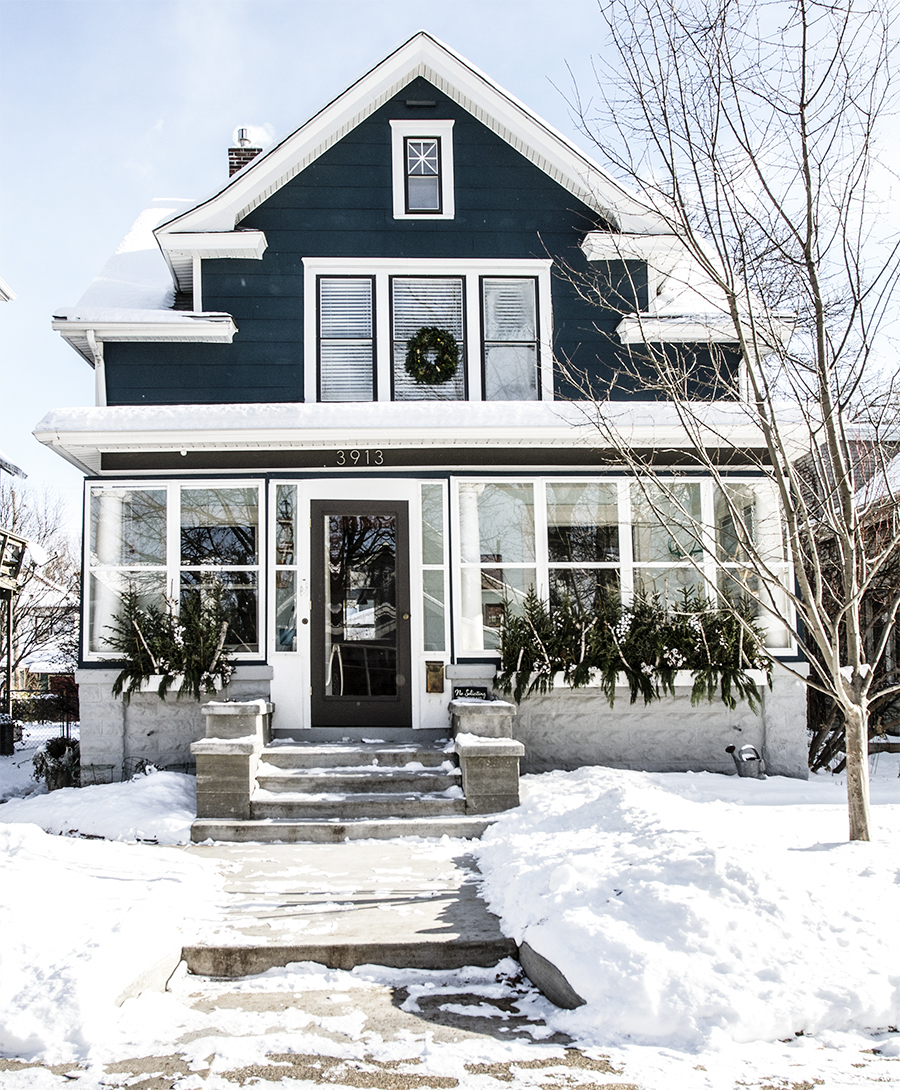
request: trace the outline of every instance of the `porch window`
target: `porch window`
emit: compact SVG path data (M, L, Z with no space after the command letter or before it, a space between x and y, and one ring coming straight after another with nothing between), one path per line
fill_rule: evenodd
M121 607L123 594L135 590L143 605L163 606L167 588L167 490L163 488L136 489L96 486L90 493L89 576L87 583L89 606L87 613L87 646L90 653L108 650L109 629Z
M439 483L421 484L422 528L424 651L446 651L445 566L444 487Z
M499 646L499 632L507 609L519 609L527 593L537 582L536 568L534 487L530 484L462 482L459 489L462 621L461 641L463 651L495 649Z
M231 623L225 645L236 654L259 653L259 490L257 486L192 486L172 484L142 486L92 486L89 491L89 520L86 653L97 658L109 657L109 629L122 608L122 597L134 590L145 605L164 609L167 599L181 605L191 596L205 598L214 584L221 584Z
M225 644L233 651L254 652L259 650L258 622L259 514L259 494L256 488L204 488L182 487L180 525L180 601L183 606L189 598L205 600L216 583L224 588L224 601L230 622Z
M548 484L546 490L549 599L552 607L560 605L567 600L580 611L590 613L600 598L620 594L618 504L617 485L613 483L571 483L567 484Z
M792 648L791 631L776 615L790 616L786 591L790 578L776 495L767 481L736 481L720 487L711 480L674 480L664 485L625 479L498 481L457 480L459 595L457 607L460 653L493 651L499 646L499 630L507 610L518 611L531 588L554 609L567 601L588 616L602 599L613 596L627 602L637 595L658 596L661 602L677 609L685 592L713 598L742 597L752 606L766 634L766 646L774 650ZM746 546L748 540L755 544L752 556Z
M785 648L791 644L790 631L775 615L788 616L788 605L783 586L774 586L771 580L761 580L751 551L745 545L752 541L753 551L769 571L780 574L782 584L787 585L791 573L785 562L786 551L777 498L771 485L758 482L715 486L713 495L716 548L719 560L725 569L717 572L717 588L720 596L745 601L767 633L766 645L773 648Z
M701 539L701 486L699 482L675 483L663 488L635 483L631 484L631 511L635 593L659 597L665 604L676 605L685 591L692 595L704 591L704 579L697 566L702 569L704 543Z

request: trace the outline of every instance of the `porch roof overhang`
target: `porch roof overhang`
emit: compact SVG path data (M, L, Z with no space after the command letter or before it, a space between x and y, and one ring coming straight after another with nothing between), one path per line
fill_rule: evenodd
M406 402L402 403L203 405L80 408L54 410L35 428L35 436L88 475L196 474L312 470L343 472L381 467L387 472L418 467L470 469L480 467L540 470L625 465L617 453L617 443L648 454L660 464L688 466L696 462L694 443L679 421L677 406L664 403L453 403ZM766 464L764 445L747 406L738 403L701 405L705 446L722 463L738 467ZM379 461L353 461L352 452L382 452Z

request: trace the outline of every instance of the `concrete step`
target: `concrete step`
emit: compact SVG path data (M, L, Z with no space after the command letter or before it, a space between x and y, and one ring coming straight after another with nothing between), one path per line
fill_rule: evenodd
M426 767L437 767L449 759L455 760L454 754L445 751L443 743L429 746L391 744L357 743L341 744L299 743L276 741L266 747L260 758L268 764L283 768L401 767L414 763Z
M429 771L423 770L410 771L402 768L382 768L378 767L321 769L291 769L277 768L261 763L257 769L256 780L259 787L265 791L321 794L330 793L352 794L359 793L440 793L460 784L461 771L447 763L448 767Z
M420 746L429 746L440 740L444 742L448 741L450 736L449 728L431 729L415 729L407 727L352 727L295 729L281 725L273 725L272 736L273 740L295 741L302 744L312 743L337 744L352 742L365 742L410 744Z
M183 951L190 972L223 977L243 976L299 961L314 961L334 968L349 969L362 964L431 969L459 968L468 965L494 966L505 957L516 957L516 943L502 934L497 917L490 913L478 894L479 874L474 859L463 849L448 854L446 846L394 840L374 850L364 842L336 845L271 845L261 849L201 845L187 850L220 866L227 902L223 919L189 939Z
M453 816L420 818L363 818L346 821L276 819L256 820L198 819L192 824L192 841L198 845L210 840L228 843L300 843L331 844L365 839L384 840L406 837L424 837L479 838L494 819L490 816Z
M461 797L444 797L432 794L412 793L407 794L367 793L316 795L293 792L268 792L257 788L250 800L251 819L326 819L343 820L355 818L376 818L391 817L414 818L465 814L465 799Z
M219 977L238 977L258 974L274 967L282 967L296 962L311 961L333 969L350 970L359 965L376 965L401 968L434 969L455 969L467 966L493 966L505 958L517 958L517 946L513 939L502 937L484 941L460 939L454 943L435 940L388 942L325 942L283 946L261 945L227 945L183 946L182 955L191 974Z

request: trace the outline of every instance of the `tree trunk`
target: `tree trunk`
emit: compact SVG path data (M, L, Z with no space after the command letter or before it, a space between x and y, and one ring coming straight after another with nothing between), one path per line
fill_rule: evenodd
M867 718L865 706L855 704L845 709L845 743L850 840L870 841L870 821Z

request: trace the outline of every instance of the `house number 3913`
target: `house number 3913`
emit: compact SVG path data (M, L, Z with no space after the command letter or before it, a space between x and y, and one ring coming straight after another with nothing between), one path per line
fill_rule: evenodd
M340 466L351 465L355 466L362 465L372 465L379 466L384 464L383 451L379 449L373 450L355 450L341 450L337 451L336 464Z

